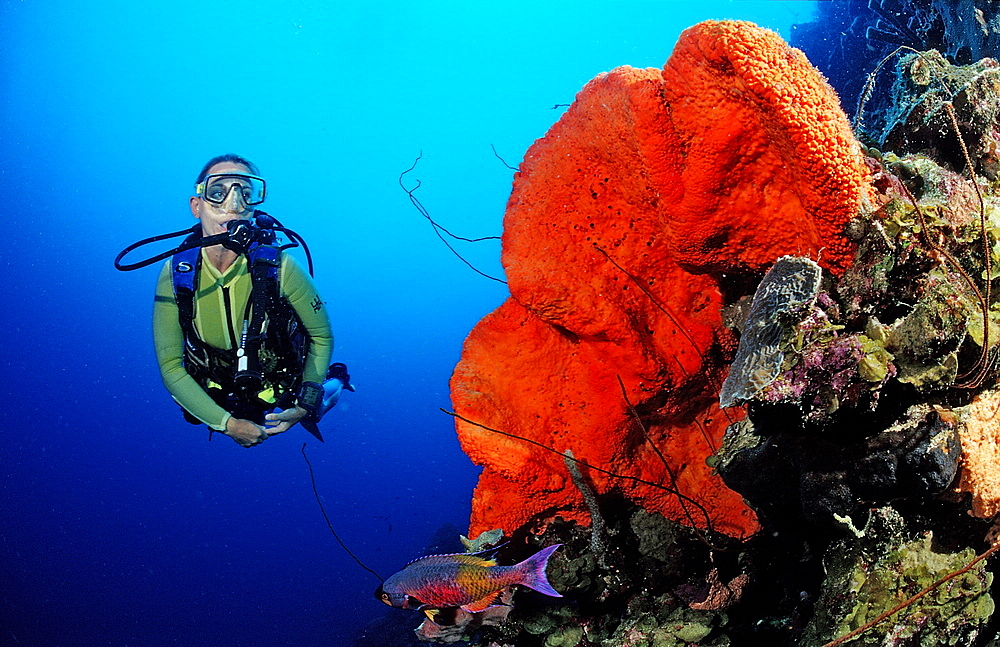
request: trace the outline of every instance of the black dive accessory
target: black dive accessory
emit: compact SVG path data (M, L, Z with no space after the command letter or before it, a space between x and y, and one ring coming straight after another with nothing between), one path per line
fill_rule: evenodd
M328 380L335 378L339 380L344 385L343 388L354 393L355 389L350 382L350 376L347 370L346 364L340 362L331 364L328 370L326 378Z
M320 405L321 405L324 393L322 385L312 382L303 382L300 389L297 402L299 406L307 411L307 418L311 420L319 420Z
M272 229L258 227L246 221L231 221L226 224L231 238L223 245L236 252L247 255L252 285L248 308L252 307L252 316L248 319L245 315L239 345L236 350L236 371L234 377L234 386L237 392L243 392L245 400L255 396L263 387L263 372L259 353L269 313L273 312L280 290L278 282L278 272L281 262L281 253L284 248L273 244L275 237ZM252 244L255 251L247 253Z
M221 243L226 248L238 254L245 254L255 242L265 245L272 245L275 241L273 218L264 214L268 220L259 225L253 223L248 220L235 219L225 222L227 230Z
M206 237L201 235L201 227L200 223L188 229L151 237L132 244L119 253L114 262L116 269L124 272L142 268L194 247L206 247L220 244L238 254L244 254L253 243L270 245L275 243L276 231L286 234L292 242L279 247L283 250L301 245L307 257L309 274L313 276L313 264L310 251L303 238L292 230L282 226L277 219L260 210L254 210L252 220L237 219L226 222L227 232ZM187 236L184 242L176 248L135 263L125 264L121 262L126 255L142 246L180 236Z
M239 191L246 205L251 206L263 203L266 195L266 184L263 178L257 176L245 174L213 174L206 177L203 182L196 185L196 193L209 203L216 205L220 205L224 203L227 197L234 187Z

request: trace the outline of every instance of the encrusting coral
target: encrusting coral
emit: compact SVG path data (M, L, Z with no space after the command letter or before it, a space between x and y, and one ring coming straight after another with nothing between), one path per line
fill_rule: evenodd
M981 632L996 608L989 591L993 578L982 562L943 586L927 590L936 581L965 567L976 555L972 549L951 553L936 549L930 533L916 539L907 538L906 524L901 516L890 508L872 510L870 519L860 537L850 537L836 543L827 564L827 577L820 595L819 612L812 620L799 643L805 647L818 646L856 629L922 591L927 592L886 620L886 626L861 636L848 644L869 647L888 645L969 645Z
M483 469L474 497L470 533L501 527L510 533L530 520L543 523L557 515L586 522L587 510L558 455L483 427L525 438L625 478L583 467L598 494L619 491L645 508L692 525L744 538L758 530L756 516L710 469L705 460L717 450L724 430L740 413L719 411L716 396L736 341L722 323L723 291L756 278L779 255L807 256L836 274L850 265L854 247L841 231L871 194L870 174L835 94L799 51L789 48L776 34L747 22L709 21L685 30L663 70L621 67L591 80L559 121L528 152L516 177L504 220L503 257L512 296L471 331L450 384L462 449Z
M959 136L946 114L953 110L960 130L973 115L992 115L971 129L980 135L996 130L999 103L996 64L987 60L965 68L954 68L935 55L911 54L900 59L896 93L897 117L906 124L888 130L895 153L873 151L872 165L879 209L852 222L850 234L859 244L855 262L843 275L827 280L817 297L784 332L778 346L782 371L769 383L747 392L752 422L734 429L720 454L719 471L730 486L743 494L758 512L766 510L772 519L799 515L828 520L862 508L905 499L923 500L946 491L960 467L959 491L971 494L971 513L986 519L1000 512L1000 489L996 470L998 398L976 390L991 383L989 354L982 352L1000 337L995 320L984 324L983 313L997 311L986 280L998 263L994 186L978 190L960 174L970 162L988 176L990 168L978 145L966 161ZM953 108L943 101L942 79L966 83L956 87L956 96L982 98ZM953 145L942 151L943 127L951 128ZM730 380L754 368L735 365ZM741 347L756 344L752 336L743 336ZM991 242L984 254L984 237Z

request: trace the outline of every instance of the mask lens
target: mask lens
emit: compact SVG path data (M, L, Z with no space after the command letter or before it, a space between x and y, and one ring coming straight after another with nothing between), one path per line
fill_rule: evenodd
M211 175L205 178L201 193L203 198L210 203L219 205L224 202L231 191L235 190L239 192L247 206L263 203L265 195L265 183L263 179L256 176L237 174L224 174L222 175Z

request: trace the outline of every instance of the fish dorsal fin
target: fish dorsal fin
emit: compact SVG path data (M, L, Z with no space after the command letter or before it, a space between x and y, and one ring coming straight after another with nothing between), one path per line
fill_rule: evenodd
M410 562L406 567L417 565L452 564L464 564L473 566L488 567L497 565L496 560L483 557L481 553L470 554L462 553L456 553L454 554L432 555L423 557Z
M484 557L476 554L458 554L454 556L456 561L463 564L486 567L496 566L497 564L496 559Z

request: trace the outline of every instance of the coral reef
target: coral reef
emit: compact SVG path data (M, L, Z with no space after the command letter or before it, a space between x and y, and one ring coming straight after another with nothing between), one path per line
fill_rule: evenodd
M874 23L867 26L865 36L870 40L878 40L893 46L905 46L921 51L934 49L946 54L951 62L965 65L996 54L1000 47L1000 6L988 0L871 0L867 5L877 17Z
M817 606L819 610L805 630L800 645L819 645L846 634L931 587L938 580L964 568L976 556L972 549L945 554L935 548L930 534L909 541L902 517L891 508L874 510L862 536L842 539L829 548L828 571ZM850 644L875 647L887 644L970 645L977 638L996 608L989 591L994 576L980 563L943 586L934 588L893 616L879 630L862 635Z
M885 141L893 152L870 151L879 208L858 218L848 230L859 246L855 262L842 276L825 276L815 299L779 331L780 372L768 383L746 390L749 418L729 428L716 465L726 483L743 494L768 528L791 533L805 520L822 542L837 538L826 549L827 576L813 605L812 619L798 644L819 645L881 619L851 644L982 645L995 607L989 593L993 578L984 562L965 569L996 531L974 518L992 518L1000 509L996 484L998 451L996 377L991 351L998 338L994 317L996 297L990 285L998 260L995 223L996 186L987 182L977 187L961 176L971 167L988 180L997 179L989 161L997 126L995 62L985 61L957 69L933 53L902 57L896 70L894 122ZM734 367L733 381L757 369L753 363ZM744 344L757 348L762 343L751 334L742 337L740 355ZM950 573L960 573L945 586L931 586ZM902 608L889 618L882 615L897 606ZM751 316L743 327L758 325ZM765 314L761 325L775 323ZM766 356L767 368L778 362Z
M898 57L887 121L862 158L852 136L838 137L846 118L825 104L826 85L814 74L811 94L783 81L812 74L800 56L744 23L706 23L686 31L663 71L619 69L591 82L562 121L531 149L508 206L504 251L513 297L472 331L452 384L463 448L485 468L473 502L472 531L496 524L512 535L511 550L530 554L536 544L566 544L551 564L550 580L565 597L555 601L523 596L504 623L481 630L475 644L503 646L803 645L853 644L872 645L995 645L1000 643L990 545L1000 534L1000 402L996 365L1000 303L993 281L1000 276L1000 179L994 153L1000 126L1000 80L993 60L957 67L933 52ZM766 109L789 102L823 106L823 117L798 112L799 131ZM754 200L796 234L794 245L746 211ZM836 120L836 136L809 140L808 122ZM816 140L837 164L859 164L857 173L823 170ZM774 201L747 177L757 169L774 186ZM585 464L571 477L559 454L568 449ZM592 544L591 513L604 521L602 541ZM727 75L728 96L710 82L719 75ZM784 154L795 177L777 177ZM713 121L730 110L740 125ZM593 485L585 504L577 484ZM841 181L850 199L836 198ZM749 146L725 146L737 136Z
M882 432L850 441L779 433L761 434L747 420L733 427L719 456L718 469L724 480L774 523L791 522L803 515L817 523L834 524L837 518L854 514L863 507L909 498L919 500L944 492L956 476L960 440L954 426L943 421L938 413L923 405L915 405L905 419Z
M545 540L567 542L562 554L554 557L548 577L567 598L545 606L524 604L514 609L507 624L484 630L477 644L567 646L581 645L679 646L686 645L720 646L730 644L717 630L727 621L726 610L737 601L747 577L729 574L733 569L729 561L719 566L711 563L708 546L701 542L695 532L656 513L650 513L625 500L605 498L611 540L606 547L607 567L600 567L589 547L589 531L571 522L553 520L544 534Z
M970 65L958 67L951 65L936 51L904 55L897 64L908 71L898 76L893 89L893 107L888 113L888 123L878 139L885 150L906 150L912 153L920 153L955 172L962 172L966 163L945 105L947 101L954 110L967 149L971 151L976 173L994 182L1000 172L997 151L999 132L997 116L1000 111L1000 99L996 90L1000 81L1000 67L995 59L984 59Z
M895 122L895 117L888 113L898 108L886 82L876 85L874 94L868 94L868 81L864 74L874 71L878 62L901 46L920 51L936 50L952 64L969 65L987 58L1000 56L1000 4L991 0L872 0L868 2L837 1L817 3L818 20L793 26L790 43L804 52L812 63L825 75L841 97L843 105L852 117L862 95L869 99L861 136L870 135L874 140Z
M588 467L582 470L599 494L617 490L646 508L699 527L745 538L759 528L754 514L713 473L705 461L718 447L722 432L741 413L719 411L715 398L735 345L721 318L726 292L741 292L783 253L807 256L837 275L849 265L855 248L841 231L871 197L870 173L834 93L807 61L775 34L747 22L705 22L684 32L663 70L620 67L589 82L563 117L528 152L517 176L504 220L503 257L512 297L470 333L451 383L459 437L466 454L484 468L473 501L471 533L500 526L509 532L530 521L543 525L556 514L586 523L589 512L558 454L540 450L536 442L560 453L569 449Z
M979 287L998 260L996 248L983 255L983 224L992 229L993 198L988 195L981 206L968 182L927 155L928 132L948 125L939 119L911 119L914 109L898 112L907 124L907 137L897 142L897 151L870 158L879 192L880 209L853 222L850 231L859 244L855 264L840 277L828 277L813 301L769 348L777 347L780 357L767 356L768 366L735 364L729 381L746 381L746 375L773 379L749 392L750 421L733 427L719 456L718 470L730 487L742 493L755 509L777 519L805 516L818 520L853 514L859 508L908 498L922 500L946 490L956 473L962 446L984 447L983 431L975 426L984 414L965 412L970 389L987 379L977 358L985 341L981 301L990 295ZM925 85L912 83L912 75L926 72L909 56L900 62L901 81L897 81L898 104L919 107L935 101L937 114L945 112L939 97L930 97ZM966 70L943 70L939 78L966 79L965 95L990 93L983 87L992 65L978 64ZM990 489L972 471L987 462L968 458L962 482L975 496L977 513L990 509L980 495ZM738 355L754 354L761 343L751 333L743 335ZM771 314L756 313L764 324L774 325ZM998 339L995 322L988 323L993 341ZM979 128L996 128L996 111L991 120ZM744 328L756 326L753 311ZM959 372L979 373L975 379ZM933 65L946 65L932 56Z

